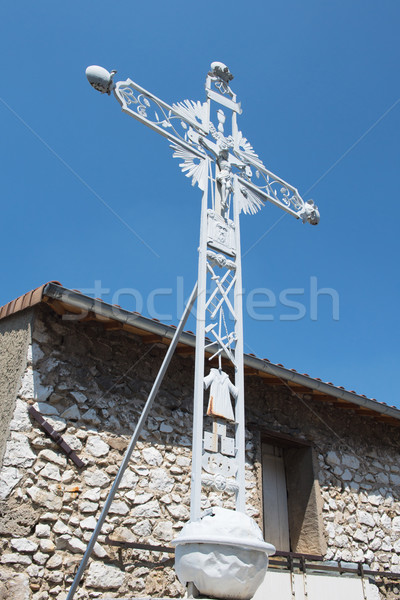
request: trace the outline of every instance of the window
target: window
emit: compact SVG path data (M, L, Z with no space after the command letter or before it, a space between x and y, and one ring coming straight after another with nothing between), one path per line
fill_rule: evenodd
M262 476L264 531L265 540L275 545L277 550L307 554L320 555L325 554L325 543L323 535L322 514L322 503L318 481L314 474L314 459L312 446L302 441L293 440L288 437L277 434L262 436Z

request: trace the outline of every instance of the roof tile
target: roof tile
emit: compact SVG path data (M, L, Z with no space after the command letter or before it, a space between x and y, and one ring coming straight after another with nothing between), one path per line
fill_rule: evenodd
M47 283L33 290L28 292L14 300L1 307L0 308L0 320L9 316L15 313L35 305L41 302L43 297L43 292L45 288L48 284ZM62 285L57 281L52 281L49 283L54 283L58 285Z

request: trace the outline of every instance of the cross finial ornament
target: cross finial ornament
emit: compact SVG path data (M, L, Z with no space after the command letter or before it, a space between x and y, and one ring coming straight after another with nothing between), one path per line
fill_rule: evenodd
M102 93L114 93L124 112L163 136L168 140L182 171L202 192L200 235L197 283L190 302L197 298L195 373L193 407L193 428L190 520L176 540L176 568L181 581L194 583L202 594L223 598L226 593L238 599L251 598L263 577L273 546L264 542L258 527L245 513L245 432L243 342L242 281L240 233L240 213L255 215L268 201L298 219L316 225L319 221L319 210L312 200L304 201L296 188L268 170L238 127L237 118L243 112L230 86L233 76L226 65L220 62L213 62L206 78L206 98L205 102L186 100L169 105L130 79L114 82L115 71L110 72L99 66L88 67L86 74L92 86ZM196 564L200 555L199 542L203 549L207 545L237 547L236 555L231 549L225 578L219 576L214 583L209 572L203 577L207 562ZM139 423L133 437L70 591L67 600L71 600L100 530L107 511L140 432ZM154 398L166 367L164 362L149 397L148 411ZM176 344L190 308L191 304L183 316L171 346ZM252 568L256 565L256 576L241 571L247 560ZM209 506L210 489L217 505L204 513L204 508ZM217 539L213 532L216 525L227 534ZM247 530L245 538L236 533ZM241 573L237 580L232 573L237 571ZM241 588L238 581L246 582Z
M222 63L217 61L211 63L211 71L210 75L213 76L218 79L223 81L227 84L232 80L234 76L230 72L228 67Z

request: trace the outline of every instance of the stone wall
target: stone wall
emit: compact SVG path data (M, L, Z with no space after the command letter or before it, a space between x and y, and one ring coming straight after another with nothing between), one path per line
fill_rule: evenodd
M14 411L17 394L20 385L21 377L26 365L27 350L31 334L31 324L30 322L32 315L31 311L24 311L8 317L10 318L0 321L0 431L0 463L1 465L8 433L9 423Z
M12 420L0 478L0 531L2 535L0 567L0 597L18 600L64 600L122 458L124 452L165 353L164 347L143 344L140 339L121 332L104 330L101 325L62 320L46 307L37 308L32 340ZM306 401L285 387L275 390L255 376L246 378L247 430L246 483L248 512L262 525L259 440L274 431L312 442L316 453L316 488L321 500L326 559L360 561L373 568L400 572L400 502L399 431L310 400ZM189 517L193 359L174 356L153 410L107 518L77 598L161 596L180 597L184 591L174 575L172 554L132 550L120 550L106 544L106 536L127 541L167 545ZM30 402L36 407L86 463L80 471L27 415ZM221 501L217 493L207 492L201 505L206 508ZM397 593L382 585L382 598L395 598Z
M252 382L247 381L247 400L252 399L248 406L247 422L261 430L274 430L296 437L302 437L313 442L319 465L315 470L323 503L323 522L326 545L325 560L343 561L355 563L361 562L369 569L400 573L400 463L399 459L400 441L399 430L365 417L356 416L353 411L341 410L314 400L305 400L293 390L285 392L263 391L262 383L255 376ZM396 600L400 596L400 585L387 581L379 581L381 597Z

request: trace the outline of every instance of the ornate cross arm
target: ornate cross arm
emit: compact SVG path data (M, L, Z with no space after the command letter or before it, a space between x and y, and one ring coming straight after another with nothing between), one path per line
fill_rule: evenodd
M303 223L308 222L314 225L318 224L320 217L318 209L312 200L304 201L297 189L267 169L262 162L247 139L238 131L232 150L235 159L230 154L230 162L238 169L238 182L237 191L240 195L239 200L241 208L245 214L254 214L264 205L265 201L269 201L297 218L302 219ZM256 183L253 179L262 180Z
M100 92L110 94L112 90L115 97L121 106L122 111L169 140L174 151L173 157L182 159L181 167L186 176L192 178L192 184L197 183L203 192L207 184L208 173L207 154L206 148L199 144L198 140L208 135L210 130L209 111L209 104L187 100L170 105L129 79L115 83L113 79L116 71L109 72L101 67L92 66L87 68L86 74L91 85Z
M131 80L116 82L114 90L114 95L122 107L122 111L151 128L174 143L190 150L199 157L204 157L203 153L194 148L191 143L191 133L193 129L203 135L208 135L207 124L207 105L187 100L170 106Z
M303 223L308 222L314 225L318 224L320 218L319 211L313 200L304 201L298 192L298 190L263 167L258 169L258 177L262 177L266 183L261 185L256 185L249 179L239 176L237 178L238 182L237 189L239 196L239 202L244 213L249 214L253 214L268 201L284 210L298 219L302 219Z
M116 71L109 72L101 67L92 66L87 68L86 74L91 85L100 92L109 94L113 91L124 112L156 131L168 140L189 150L200 158L204 158L204 153L193 147L191 140L191 132L194 130L202 135L207 136L209 132L209 120L207 103L194 102L189 100L170 105L129 79L114 83L113 78Z

